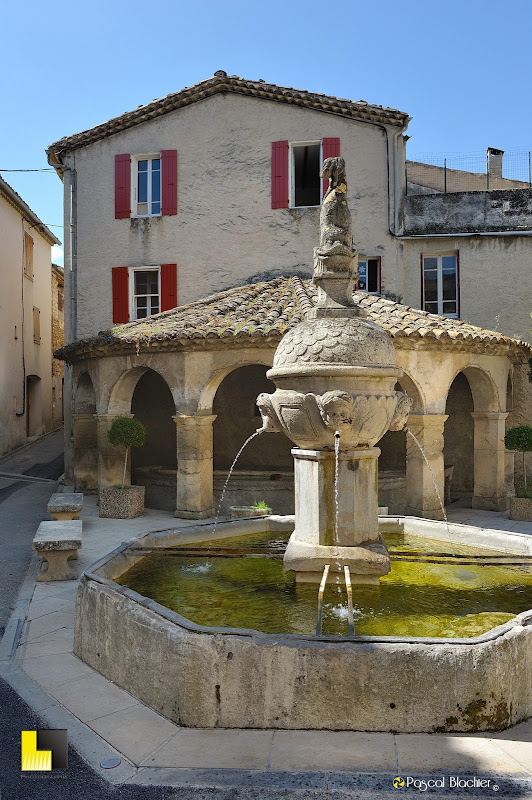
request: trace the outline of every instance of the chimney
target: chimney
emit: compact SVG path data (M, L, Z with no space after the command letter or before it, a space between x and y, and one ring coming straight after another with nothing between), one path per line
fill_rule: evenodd
M488 172L491 177L498 177L502 178L502 164L504 151L496 148L488 147L487 150L487 166Z

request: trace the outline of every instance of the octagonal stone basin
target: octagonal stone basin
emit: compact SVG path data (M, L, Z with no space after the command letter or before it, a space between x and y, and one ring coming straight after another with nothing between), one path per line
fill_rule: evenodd
M147 549L174 548L188 543L253 534L267 529L280 538L293 528L294 517L272 517L218 524L217 531L205 524L179 530L156 531L122 545L82 575L76 606L75 654L146 704L178 724L195 727L315 729L417 732L499 730L532 715L532 610L525 611L476 638L447 638L367 635L357 636L263 633L256 630L200 625L121 584L125 572L137 568ZM517 556L532 556L532 539L524 535L406 517L381 519L386 532L439 540L443 549L460 550L461 544Z

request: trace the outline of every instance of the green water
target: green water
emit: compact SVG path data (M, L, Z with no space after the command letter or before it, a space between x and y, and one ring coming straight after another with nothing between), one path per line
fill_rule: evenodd
M289 534L263 533L181 546L180 550L194 550L190 556L162 554L148 555L119 578L121 583L175 611L197 624L214 627L246 628L269 633L315 634L317 612L317 584L296 584L294 572L283 572L282 551ZM477 636L511 619L517 614L532 608L532 561L523 567L489 566L453 558L449 563L410 563L406 561L393 561L391 573L381 579L379 587L353 586L356 635L425 636L452 638ZM458 555L491 554L487 551L397 534L383 534L393 559L434 552L441 561L441 554ZM348 628L345 585L327 585L324 598L323 634L347 635ZM222 549L234 557L214 557ZM249 554L235 553L234 548L253 550Z

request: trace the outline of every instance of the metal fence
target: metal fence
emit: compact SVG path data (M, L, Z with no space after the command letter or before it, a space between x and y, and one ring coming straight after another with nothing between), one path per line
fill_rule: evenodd
M465 191L488 191L510 189L527 189L532 187L532 151L516 150L504 152L490 148L487 153L459 153L437 154L423 153L409 154L406 166L407 194L424 194L438 192L446 193Z

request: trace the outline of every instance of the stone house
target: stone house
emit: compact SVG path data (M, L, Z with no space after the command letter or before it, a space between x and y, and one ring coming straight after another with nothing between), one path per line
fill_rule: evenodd
M66 318L65 341L91 339L99 331L140 320L244 283L274 280L280 276L310 277L312 248L318 240L319 208L325 187L319 177L319 165L324 157L342 154L348 166L348 202L352 211L355 243L361 257L358 289L407 303L406 315L419 306L429 313L528 338L529 312L522 299L528 277L532 200L528 189L442 194L437 191L408 197L405 172L408 114L397 110L239 78L220 71L214 77L50 145L47 156L65 183L65 227L75 232L65 244L65 292L73 301ZM526 348L521 348L519 358L510 358L505 387L510 385L515 418L526 413L527 382L521 368ZM76 397L81 388L68 382L65 412L70 429L71 414L81 411ZM506 413L506 390L491 406L489 412ZM475 391L467 376L461 390L470 405ZM66 469L72 475L72 448L68 445ZM446 401L449 387L443 385L439 406Z
M52 285L51 246L60 242L5 180L0 177L0 271L3 289L0 304L0 456L26 443L27 439L49 431L61 423L54 416L54 400L52 374Z

